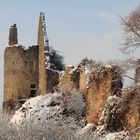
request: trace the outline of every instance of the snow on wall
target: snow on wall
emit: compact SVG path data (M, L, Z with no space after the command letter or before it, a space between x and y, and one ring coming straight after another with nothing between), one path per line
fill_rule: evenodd
M45 63L47 69L48 68L50 67L50 53L49 44L49 40L47 34L46 27L45 18L45 14L41 12L40 14L41 16L42 21L41 22L42 24L42 28L44 36L43 35L44 39L44 44L45 50L44 48L45 51L44 52L46 56L45 60L46 58L45 62L46 61Z

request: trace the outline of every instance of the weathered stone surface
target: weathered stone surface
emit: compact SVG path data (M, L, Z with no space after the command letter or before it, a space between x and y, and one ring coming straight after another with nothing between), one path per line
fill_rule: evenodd
M4 102L7 102L12 99L13 100L25 98L29 98L30 95L31 85L36 85L37 88L38 84L38 46L33 46L31 47L27 50L24 49L20 46L16 47L12 46L14 47L8 47L5 49L4 58Z
M76 88L80 90L84 95L87 103L87 122L89 123L93 123L98 124L99 118L101 117L101 113L103 109L108 97L112 95L114 95L121 96L122 80L120 72L120 68L114 65L105 66L101 66L96 64L88 64L84 65L80 64L77 68L69 67L68 66L62 76L60 76L60 80L59 87L64 87L66 88L67 86L72 88ZM78 80L72 80L72 77ZM76 72L79 74L75 74Z
M39 90L39 94L44 93L47 91L47 86L46 88L47 83L46 78L47 74L46 76L46 70L45 61L46 57L45 50L46 47L45 44L46 46L45 41L44 27L45 28L43 25L43 22L41 21L45 20L42 18L44 18L42 14L43 13L40 13L39 22L38 33L38 37L39 53L39 87L38 85Z
M8 104L9 101L9 106L11 100L15 101L16 100L23 99L36 96L37 94L39 95L43 93L46 93L46 91L51 89L52 92L52 86L55 86L58 81L58 74L54 73L52 75L52 72L48 70L46 72L46 48L49 47L47 43L48 43L48 40L46 40L45 19L43 12L42 14L41 12L39 20L38 35L38 44L28 48L27 50L22 46L21 45L17 45L18 41L17 36L17 31L16 24L15 24L10 28L9 39L9 47L6 48L4 54L4 104ZM54 79L55 76L57 82L52 82Z
M118 90L120 96L122 85L120 72L119 74L119 68L116 66L109 66L111 67L104 66L100 66L96 68L94 68L87 76L87 74L82 72L80 76L80 89L84 94L86 98L87 102L87 122L89 123L93 123L98 124L99 119L101 115L101 113L106 102L108 97L112 95L118 94Z
M59 83L58 87L60 90L67 89L73 88L71 89L76 88L77 90L79 82L80 81L76 82L78 81L72 79L72 74L74 67L72 66L68 66L62 74L61 72L59 79ZM78 80L78 77L74 77L77 78Z
M124 129L128 130L132 130L136 128L140 127L140 87L139 85L135 85L137 86L129 88L125 91L124 92L122 98L122 103L123 115L122 119L124 127Z
M122 130L129 131L129 135L136 136L136 135L138 132L140 125L140 101L139 103L140 97L140 86L136 85L138 86L130 87L132 88L127 88L122 95L122 97L119 97L115 95L113 96L109 96L106 103L98 124L101 125L103 125L103 128L112 132L120 131Z

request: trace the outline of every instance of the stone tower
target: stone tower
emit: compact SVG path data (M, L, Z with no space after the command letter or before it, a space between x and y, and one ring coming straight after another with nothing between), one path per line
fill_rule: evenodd
M9 31L9 45L12 46L18 44L18 42L17 29L16 24L15 24L13 25L12 25Z
M24 49L24 47L20 45L16 45L17 43L17 30L16 25L15 25L11 27L9 33L9 46L5 48L4 57L4 93L3 106L4 108L8 108L14 105L17 101L21 99L25 99L31 97L36 96L38 87L39 67L39 60L38 45L36 45L32 46L27 49Z
M135 77L135 81L136 83L140 83L140 59L137 60L136 68Z
M38 37L39 53L39 93L43 93L47 91L47 81L46 68L49 67L50 56L49 55L49 42L47 37L46 28L45 21L45 17L44 13L40 13L39 22L38 33Z

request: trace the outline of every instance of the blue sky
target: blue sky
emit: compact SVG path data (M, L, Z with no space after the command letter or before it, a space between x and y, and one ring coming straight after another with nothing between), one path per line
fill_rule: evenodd
M118 59L123 59L124 57L118 49L122 41L122 32L120 24L120 20L119 16L123 16L128 14L131 10L136 8L139 4L139 0L39 0L4 0L0 0L0 62L0 75L1 79L0 81L1 93L3 93L3 53L4 49L8 44L8 32L9 28L12 24L16 23L18 28L19 44L25 45L27 47L30 45L36 44L37 40L38 16L41 11L45 13L46 17L47 26L47 30L51 46L53 46L57 50L64 56L66 64L71 64L76 65L82 58L87 57L97 60L108 60L117 58Z

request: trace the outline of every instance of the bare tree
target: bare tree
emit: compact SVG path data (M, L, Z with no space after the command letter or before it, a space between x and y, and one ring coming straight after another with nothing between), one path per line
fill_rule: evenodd
M54 47L50 47L51 55L51 68L55 70L63 71L65 68L64 59L62 55L60 54L59 53L59 52L54 49L52 48Z
M128 69L129 70L137 67L137 53L140 48L140 4L136 9L132 10L127 16L123 17L121 17L121 21L123 33L124 42L123 42L121 50L126 56L126 58L124 62L122 63L124 64L123 67L127 73ZM125 77L129 78L130 79L135 81L135 78L131 77L125 73Z
M135 51L136 49L140 47L140 4L136 9L131 11L128 16L124 17L121 17L122 28L124 32L124 40L123 47L121 49L123 53L130 54L130 53Z

